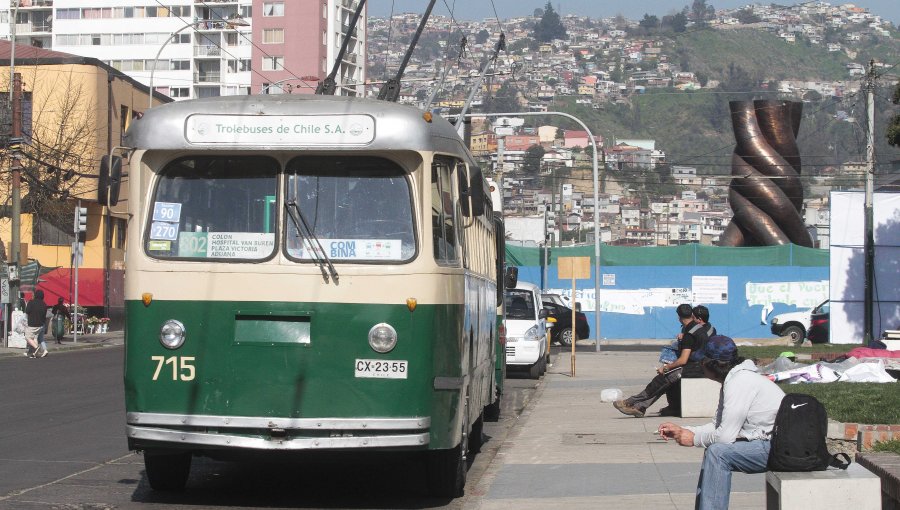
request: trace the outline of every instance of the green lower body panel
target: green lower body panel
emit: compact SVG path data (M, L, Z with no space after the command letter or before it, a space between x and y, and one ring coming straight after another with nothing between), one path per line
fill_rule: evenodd
M462 305L420 305L412 313L405 305L188 301L153 301L148 307L139 301L127 301L125 383L129 442L133 448L165 447L284 449L380 447L450 448L458 434L458 412L464 378L461 372ZM397 331L397 346L388 353L378 353L369 346L368 334L372 326L387 322ZM167 349L159 342L160 328L168 320L177 320L184 325L185 341L178 349Z

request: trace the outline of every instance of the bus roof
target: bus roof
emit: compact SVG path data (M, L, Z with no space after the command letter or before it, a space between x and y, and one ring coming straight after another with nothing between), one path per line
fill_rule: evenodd
M130 125L124 138L124 146L137 149L190 150L271 150L283 149L298 150L421 150L458 154L466 152L456 130L447 120L435 115L430 123L425 120L423 111L413 107L379 100L325 95L282 95L225 96L174 102L149 109Z

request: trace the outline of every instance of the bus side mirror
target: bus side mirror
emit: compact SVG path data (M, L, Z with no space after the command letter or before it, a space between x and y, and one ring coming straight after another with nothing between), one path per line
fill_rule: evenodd
M507 268L504 277L504 285L506 289L511 289L516 287L518 280L518 267L512 266Z
M542 319L547 319L549 315L549 313L547 309L543 308L539 310L539 318Z
M105 155L101 157L99 173L98 192L98 204L106 206L114 206L118 203L121 178L122 174L122 158L119 156L111 156Z
M581 312L581 309L582 307L580 302L576 302L575 305L575 309L577 312Z

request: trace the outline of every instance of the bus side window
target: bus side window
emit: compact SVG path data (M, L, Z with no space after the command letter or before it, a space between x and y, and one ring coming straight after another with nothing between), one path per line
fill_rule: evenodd
M435 260L441 263L456 263L458 259L457 252L457 240L455 222L455 210L451 182L451 165L445 160L441 160L436 158L431 170L432 222L434 253Z

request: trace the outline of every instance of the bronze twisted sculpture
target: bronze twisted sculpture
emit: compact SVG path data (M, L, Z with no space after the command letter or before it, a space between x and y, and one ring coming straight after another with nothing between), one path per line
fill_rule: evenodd
M719 241L719 246L765 246L791 243L811 247L812 241L801 215L803 191L799 176L801 171L801 160L796 141L801 119L802 102L758 100L754 101L733 101L729 103L735 137L737 143L732 156L732 179L729 191L729 199L734 215Z

